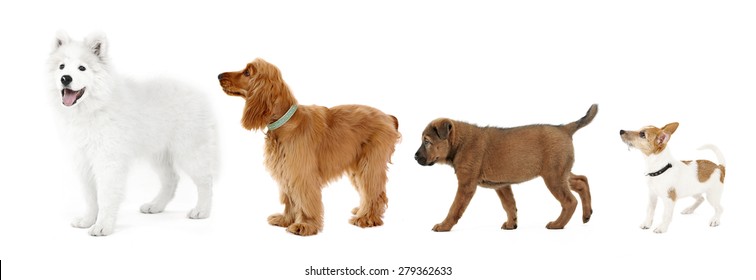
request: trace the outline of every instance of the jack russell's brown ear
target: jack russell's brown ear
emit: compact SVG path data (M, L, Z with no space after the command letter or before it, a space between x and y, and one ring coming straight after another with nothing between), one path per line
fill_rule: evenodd
M657 136L656 141L656 145L661 145L666 144L669 140L672 134L675 132L679 125L679 123L675 122L666 125L661 129L661 133Z
M444 140L448 138L450 133L451 133L453 125L451 121L446 119L441 121L435 126L434 125L434 129L441 140Z

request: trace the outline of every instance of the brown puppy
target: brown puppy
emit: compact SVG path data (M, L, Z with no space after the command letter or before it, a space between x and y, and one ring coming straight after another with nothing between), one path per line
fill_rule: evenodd
M288 228L289 232L299 235L314 235L323 228L323 207L321 199L321 190L325 185L347 173L360 195L360 205L351 211L355 216L349 222L362 228L383 225L382 217L388 202L385 190L387 166L399 137L397 119L374 108L358 105L347 105L328 108L320 106L300 106L283 80L278 67L258 58L239 71L222 73L218 77L225 94L244 98L246 103L241 122L243 127L249 130L259 130L267 126L265 150L265 165L279 184L281 203L285 205L284 214L273 214L268 219L269 224Z
M502 229L517 229L517 210L511 186L541 176L551 192L562 205L562 211L558 218L545 226L549 229L562 229L571 218L577 206L577 202L570 189L577 192L581 198L583 209L583 223L588 222L592 213L589 185L586 176L571 174L574 158L572 136L577 130L589 124L597 113L598 107L595 103L580 120L564 125L533 125L510 128L480 127L470 124L443 118L432 121L423 132L422 143L414 157L420 165L429 166L438 163L449 164L454 168L458 181L458 189L453 203L445 220L434 226L433 231L449 231L460 219L475 192L478 185L495 189L507 214L507 221L502 225Z

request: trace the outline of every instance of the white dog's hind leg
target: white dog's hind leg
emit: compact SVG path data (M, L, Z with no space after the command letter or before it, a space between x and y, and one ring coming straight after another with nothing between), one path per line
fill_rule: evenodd
M88 228L92 226L95 222L97 217L98 210L97 195L97 189L92 177L91 172L87 171L81 172L81 179L83 184L83 188L84 200L86 208L85 213L81 216L74 218L71 223L71 226L78 228Z
M723 212L723 208L721 205L721 197L723 189L723 185L718 185L720 186L715 186L710 189L707 193L707 197L708 201L712 206L714 208L715 212L714 216L710 219L710 226L713 227L720 225L720 218Z
M654 230L655 233L662 233L666 232L671 221L673 214L675 203L676 202L671 199L667 197L663 198L664 207L664 211L661 224L656 228Z
M104 166L94 166L97 186L97 194L99 205L99 209L96 222L89 230L89 234L93 236L105 236L113 233L119 208L124 196L124 190L127 171L124 165L118 164L112 164Z
M151 202L143 204L140 208L140 212L147 214L154 214L163 212L166 206L174 197L177 186L178 185L179 177L175 169L171 158L167 156L161 156L154 159L152 163L161 181L161 188L158 194Z
M197 187L198 193L198 200L195 208L191 209L187 214L187 217L191 219L201 219L208 218L210 214L211 209L212 195L212 176L208 175L204 175L198 176L194 175L192 178Z
M647 213L646 217L644 221L641 225L641 229L648 229L650 228L652 224L656 206L657 204L657 197L653 192L649 191L649 202L647 208Z
M695 202L689 207L685 209L680 213L684 214L692 214L697 208L704 200L703 196L701 194L697 194L693 196L695 198Z

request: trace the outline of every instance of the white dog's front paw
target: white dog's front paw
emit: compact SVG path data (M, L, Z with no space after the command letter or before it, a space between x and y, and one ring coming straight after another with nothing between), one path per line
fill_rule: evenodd
M187 218L192 219L203 219L208 218L210 214L210 210L208 209L204 209L194 208L187 213Z
M692 214L694 212L695 208L691 207L685 209L680 213L685 215Z
M640 226L641 229L645 230L650 228L651 226L651 224L649 223L642 223Z
M667 231L667 228L661 227L656 227L658 228L654 229L654 233L663 233Z
M165 208L165 205L158 205L151 203L144 203L140 208L141 213L148 214L154 214L163 212Z
M84 216L82 217L77 217L72 220L71 225L72 227L79 228L88 228L92 226L95 222L96 220L96 216L91 217L89 216Z
M106 236L112 234L114 230L114 225L105 225L101 223L96 223L90 228L89 233L92 236Z

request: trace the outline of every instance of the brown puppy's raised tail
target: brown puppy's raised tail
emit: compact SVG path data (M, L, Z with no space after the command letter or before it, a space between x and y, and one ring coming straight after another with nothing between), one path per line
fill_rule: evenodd
M579 129L591 123L598 111L598 104L593 104L589 109L584 117L576 121L562 126L565 132L571 136Z

